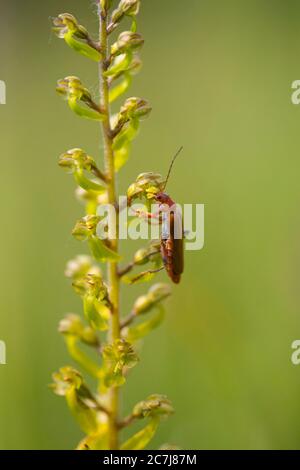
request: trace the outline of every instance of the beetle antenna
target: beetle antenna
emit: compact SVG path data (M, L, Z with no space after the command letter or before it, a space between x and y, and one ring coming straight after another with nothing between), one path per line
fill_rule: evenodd
M163 190L165 190L166 187L172 170L174 164L176 159L183 149L183 146L181 146L176 153L172 159L168 172L165 182Z

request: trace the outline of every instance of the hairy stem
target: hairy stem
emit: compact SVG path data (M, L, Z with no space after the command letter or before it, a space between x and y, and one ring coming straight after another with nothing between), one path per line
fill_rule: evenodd
M107 14L102 9L99 2L99 26L100 46L103 56L99 64L100 96L100 108L107 118L101 123L104 146L104 153L105 169L108 182L107 184L108 202L117 207L116 187L113 150L112 146L113 142L110 122L109 89L107 78L103 74L106 70L109 56L107 36ZM118 266L116 262L109 262L107 275L110 298L113 308L110 322L109 341L116 341L120 336L119 299L119 285ZM109 401L108 405L110 413L109 416L109 444L111 450L117 450L119 446L118 441L118 421L119 393L117 387L112 387L109 391ZM117 225L116 235L116 239L111 240L111 246L113 250L117 252L118 248L118 227Z

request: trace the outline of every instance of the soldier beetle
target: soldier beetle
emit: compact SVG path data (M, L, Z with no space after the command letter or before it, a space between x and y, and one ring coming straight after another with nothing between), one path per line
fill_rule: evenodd
M174 156L170 165L166 180L164 184L163 190L154 195L154 199L160 204L159 208L164 213L165 205L169 209L166 213L166 217L163 216L163 228L161 238L161 254L164 266L168 275L174 283L179 284L184 268L183 226L181 214L178 210L175 203L169 195L164 192L166 188L172 169L176 159L184 147L181 147Z
M158 213L145 213L136 211L137 215L151 219L158 218L160 224L162 222L162 230L160 242L160 251L163 263L164 267L154 270L143 272L136 276L135 281L147 274L153 274L165 268L168 275L174 283L179 284L184 267L183 242L183 225L181 213L176 204L169 195L165 193L165 191L174 163L177 157L184 147L181 147L177 152L173 158L170 165L167 176L162 188L157 192L152 194L151 198L152 198L159 203L159 209ZM153 255L159 252L155 252L151 253Z
M149 219L157 219L162 226L160 241L160 248L146 255L146 259L160 253L163 261L163 267L156 269L141 272L130 280L131 284L145 278L149 274L153 274L165 269L168 275L174 283L179 284L184 268L183 241L184 235L181 211L169 195L164 193L175 161L183 148L182 146L174 156L171 162L166 179L163 183L160 183L158 191L152 191L148 193L148 199L153 199L159 203L159 213L146 212L132 209L138 217ZM128 190L127 195L127 200L130 206L134 195L138 195L144 191L139 188L136 192L135 183L131 186L130 196ZM137 264L135 261L119 271L119 276L121 277L128 273ZM140 182L144 180L148 174L154 177L161 176L153 173L143 173L136 179Z

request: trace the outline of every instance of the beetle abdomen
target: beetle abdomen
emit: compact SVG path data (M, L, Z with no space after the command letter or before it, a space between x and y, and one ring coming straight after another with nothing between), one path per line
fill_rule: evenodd
M174 215L174 213L170 213L170 229L168 238L161 240L161 251L164 265L169 276L174 283L179 283L184 266L183 259L183 238L175 238L175 229L174 225L175 219L179 215ZM180 219L180 223L182 223L181 218Z

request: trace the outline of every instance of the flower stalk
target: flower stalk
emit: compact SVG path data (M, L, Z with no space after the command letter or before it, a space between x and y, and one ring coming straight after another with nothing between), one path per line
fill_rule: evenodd
M73 289L81 299L84 317L73 313L67 314L59 325L59 332L63 335L70 357L80 367L80 372L71 366L62 367L53 377L52 387L57 395L64 396L71 412L85 436L76 449L83 450L140 450L147 446L157 430L161 419L171 414L173 409L166 397L156 394L137 404L126 418L122 417L120 406L120 392L129 372L139 361L134 345L146 336L161 323L165 315L163 302L170 294L169 285L156 284L135 301L129 316L121 312L120 297L120 283L125 283L128 290L133 282L150 280L163 267L158 243L152 243L136 252L131 263L123 268L119 266L119 214L124 208L118 207L117 174L129 158L132 144L138 133L141 120L149 115L151 108L146 100L135 97L127 98L113 119L110 105L129 90L133 76L140 68L141 63L139 51L145 41L137 31L136 17L140 8L140 0L121 0L117 8L112 10L112 0L97 0L99 25L98 39L94 41L85 27L80 24L74 16L68 13L61 14L53 20L54 32L73 50L97 64L99 81L99 103L77 77L69 76L57 81L57 91L77 116L99 122L103 152L100 159L95 159L82 149L76 147L63 153L59 159L59 166L74 176L77 198L85 204L85 214L74 225L72 234L79 242L87 242L91 255L78 255L67 264L65 275L71 280ZM143 196L147 198L162 186L161 176L150 172L141 174L134 183L129 184L128 201ZM103 240L96 229L106 227L106 223L98 210L104 205L114 207L117 213L115 233ZM118 28L126 16L132 19L131 31L122 31L115 42L109 43L110 34ZM122 429L143 420L147 422L122 443ZM134 269L149 264L153 269L131 277L127 276ZM91 391L84 378L87 373L96 383L95 391ZM87 352L88 347L98 355L98 361Z
M108 59L107 11L102 8L99 0L98 14L99 18L99 28L100 46L103 55L99 63L100 106L106 119L101 123L104 148L104 158L106 175L108 180L107 190L108 196L108 202L117 208L116 189L116 183L114 163L113 145L112 132L110 124L110 115L109 92L108 79L105 74L109 62ZM114 342L119 339L120 335L119 302L119 285L118 266L117 262L109 261L107 268L107 276L109 288L109 293L113 308L110 323L109 331L110 341ZM110 411L109 422L109 441L110 449L118 449L119 445L118 440L118 420L119 392L118 387L111 387L109 394L109 407ZM116 253L118 250L118 223L116 229L116 239L111 240L111 247Z

